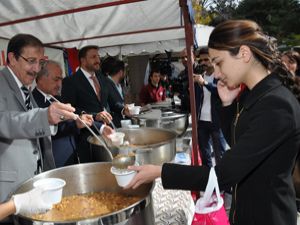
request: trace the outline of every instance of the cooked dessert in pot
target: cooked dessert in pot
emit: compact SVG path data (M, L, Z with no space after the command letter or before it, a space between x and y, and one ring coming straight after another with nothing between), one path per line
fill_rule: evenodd
M142 197L124 195L119 193L99 192L93 193L75 195L63 197L61 203L55 204L51 210L45 213L31 216L31 218L35 220L50 221L52 222L57 221L80 220L101 216L123 209L139 201Z

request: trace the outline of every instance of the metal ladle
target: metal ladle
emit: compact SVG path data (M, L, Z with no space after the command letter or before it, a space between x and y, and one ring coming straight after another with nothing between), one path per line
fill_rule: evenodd
M107 152L109 156L111 159L112 161L113 159L113 158L112 154L108 148L107 148L106 144L107 143L102 140L102 138L101 140L99 136L95 134L93 130L81 119L79 115L77 115L77 118L89 131L101 144ZM53 96L49 96L52 98L57 102L61 102Z
M118 169L127 169L127 167L135 164L135 155L127 155L123 154L125 155L117 155L117 156L113 158L112 162L112 166Z

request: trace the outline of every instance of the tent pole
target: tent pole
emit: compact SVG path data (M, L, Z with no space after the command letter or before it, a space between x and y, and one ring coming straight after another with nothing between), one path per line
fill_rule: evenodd
M196 106L195 99L195 94L193 78L193 66L191 58L193 49L193 42L194 44L193 37L194 37L193 33L192 24L190 20L189 15L187 4L187 0L179 0L180 6L182 9L184 22L185 32L186 47L187 53L187 62L188 72L189 86L190 102L192 121L192 141L193 161L195 165L199 165L199 163L198 159L201 159L199 152L198 142L197 127Z

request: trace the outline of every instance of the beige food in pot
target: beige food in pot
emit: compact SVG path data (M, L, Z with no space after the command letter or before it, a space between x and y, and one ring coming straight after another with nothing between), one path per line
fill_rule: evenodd
M129 196L122 194L118 193L100 192L95 193L83 194L63 197L61 203L55 204L51 210L45 213L31 216L35 220L49 221L53 222L58 221L82 220L86 219L105 215L125 208L135 203L142 198L135 196Z

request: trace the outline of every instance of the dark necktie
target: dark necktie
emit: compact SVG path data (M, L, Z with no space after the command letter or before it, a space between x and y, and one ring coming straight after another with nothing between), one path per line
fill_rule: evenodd
M91 75L90 78L91 79L93 80L94 85L96 92L96 94L99 101L101 99L100 92L101 90L99 82L96 76L95 75Z
M24 86L22 86L21 89L23 92L25 96L25 105L27 109L27 110L31 110L32 109L32 105L31 104L29 90Z

